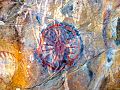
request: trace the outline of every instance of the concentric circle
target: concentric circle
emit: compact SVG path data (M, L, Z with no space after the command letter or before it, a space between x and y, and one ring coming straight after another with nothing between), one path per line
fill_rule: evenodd
M65 68L66 67L72 66L76 60L79 60L83 51L83 44L78 30L73 26L63 22L64 23L60 23L55 21L55 22L52 23L48 25L46 29L44 29L41 31L40 40L39 48L37 48L36 53L38 57L36 58L40 60L40 61L43 66L44 67L50 70L55 71L61 70Z

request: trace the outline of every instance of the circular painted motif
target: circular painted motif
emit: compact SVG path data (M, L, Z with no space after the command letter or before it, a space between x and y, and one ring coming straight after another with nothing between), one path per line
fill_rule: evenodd
M34 54L36 59L37 58L43 66L44 67L47 69L52 70L53 72L61 70L67 67L69 67L73 65L74 65L75 61L79 60L82 54L83 50L83 44L78 30L72 25L70 25L64 22L61 23L56 21L55 22L48 25L47 28L42 30L40 35L39 48L37 48L35 54Z

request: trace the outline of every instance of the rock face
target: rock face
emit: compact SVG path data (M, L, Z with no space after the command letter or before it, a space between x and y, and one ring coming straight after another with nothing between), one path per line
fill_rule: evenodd
M84 0L0 0L0 90L112 90L120 88L119 82L120 70L120 54L119 47L120 35L119 31L120 23L119 25L120 13L120 0Z

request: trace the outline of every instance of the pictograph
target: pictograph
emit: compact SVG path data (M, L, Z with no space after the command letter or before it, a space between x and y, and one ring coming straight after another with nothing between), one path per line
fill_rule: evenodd
M57 71L65 68L66 67L72 66L75 62L77 60L79 60L83 51L83 45L82 40L80 36L79 31L72 25L70 25L64 22L61 23L56 21L54 22L53 23L48 25L47 28L46 28L41 31L40 38L39 47L36 51L39 59L42 65L48 69L53 71Z

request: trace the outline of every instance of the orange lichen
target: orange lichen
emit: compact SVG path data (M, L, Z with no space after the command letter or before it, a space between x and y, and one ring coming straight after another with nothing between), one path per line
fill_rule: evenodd
M3 51L8 52L14 55L17 61L16 62L18 63L16 63L18 67L13 77L12 78L11 82L9 84L11 85L6 85L10 87L10 88L19 87L27 87L29 85L29 81L26 79L29 79L25 76L27 76L27 67L28 63L27 62L24 58L24 57L21 52L20 49L19 45L17 43L13 44L10 44L10 43L3 40L0 40L0 51Z

